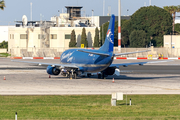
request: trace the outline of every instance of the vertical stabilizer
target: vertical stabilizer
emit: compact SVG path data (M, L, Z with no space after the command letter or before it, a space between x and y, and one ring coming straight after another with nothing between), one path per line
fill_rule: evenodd
M106 38L104 44L102 46L99 50L106 52L113 52L114 42L114 31L115 21L115 17L116 16L112 15L110 21L108 29L106 34Z

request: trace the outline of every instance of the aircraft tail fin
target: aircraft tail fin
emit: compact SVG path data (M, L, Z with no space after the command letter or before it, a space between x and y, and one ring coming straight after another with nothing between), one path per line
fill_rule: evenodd
M110 21L106 36L106 38L104 44L100 47L102 48L99 48L100 51L109 52L113 52L114 42L114 31L115 21L115 17L116 16L112 15Z

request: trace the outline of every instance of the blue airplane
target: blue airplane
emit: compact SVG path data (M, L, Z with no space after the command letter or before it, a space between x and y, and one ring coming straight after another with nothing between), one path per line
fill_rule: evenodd
M115 56L117 56L131 54L137 53L150 51L150 50L135 52L121 53L115 54L113 53L114 41L114 32L115 20L115 16L113 15L112 14L107 32L106 38L104 44L98 50L80 49L70 49L63 52L60 58L60 64L44 63L37 62L21 61L15 61L17 62L21 62L32 63L42 65L47 65L47 73L50 75L59 75L60 73L64 76L68 77L72 79L76 79L78 75L82 74L83 73L88 73L87 76L90 77L91 73L95 73L97 72L101 74L98 74L98 78L105 79L103 78L109 75L113 75L115 73L115 69L118 68L118 70L120 66L124 66L125 67L129 65L139 64L140 66L148 62L125 63L117 64L112 64L113 61Z

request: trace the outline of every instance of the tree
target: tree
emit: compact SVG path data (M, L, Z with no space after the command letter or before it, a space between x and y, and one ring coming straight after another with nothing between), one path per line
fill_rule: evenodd
M99 47L99 31L98 27L96 27L95 32L94 43L94 47Z
M180 34L180 24L175 24L175 32L178 34Z
M133 30L135 31L131 32L130 37L130 47L146 47L147 44L148 46L147 36L145 31L141 30Z
M174 35L175 20L176 14L176 12L180 12L180 5L177 6L164 6L163 8L167 11L172 15L173 15L173 29L172 30Z
M84 27L82 30L81 40L81 44L84 44L84 47L88 47L88 43L86 35L86 31Z
M100 40L100 45L102 46L104 43L106 36L107 31L109 24L109 22L107 22L103 24L102 25L100 29L100 37L101 35Z
M125 28L128 28L129 22L129 20L125 20L121 22L121 46L124 47L129 45L129 34L128 29ZM114 39L118 39L118 35L117 38L115 35L116 38ZM117 29L118 28L118 24L116 28Z
M100 29L100 37L101 35L100 39L101 47L104 42L106 37L106 33L109 25L109 22L107 22L103 24ZM118 21L115 22L114 38L114 46L118 46ZM123 30L123 28L124 24L125 24L129 21L125 19L124 19L122 20L121 21L121 26L122 30ZM124 32L122 31L121 36L122 34L122 38L123 40L123 36L126 35L126 32L124 35Z
M4 0L3 0L1 1L0 2L0 9L3 10L4 10L4 7L6 7L5 4Z
M129 20L127 24L123 29L129 34L128 36L130 37L131 32L132 32L135 30L142 30L146 33L147 37L147 41L150 42L150 41L153 42L153 45L159 47L159 46L163 46L163 35L167 35L171 33L172 31L172 16L165 10L161 8L154 6L150 6L148 7L143 7L138 10L132 15L130 20ZM128 38L129 40L131 39L129 38ZM132 46L132 45L129 46L133 47Z
M71 37L69 44L69 47L76 47L76 43L77 45L76 41L76 37L75 32L76 31L72 30Z
M1 43L0 44L0 48L7 48L8 50L8 42L4 41Z

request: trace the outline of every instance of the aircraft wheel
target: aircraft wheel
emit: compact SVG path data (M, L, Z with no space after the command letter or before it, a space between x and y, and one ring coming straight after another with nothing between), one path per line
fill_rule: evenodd
M104 79L104 74L102 74L101 77L101 79Z
M91 77L91 74L87 74L87 77Z
M75 72L73 75L73 79L77 79L77 74Z
M69 75L69 79L72 79L73 76L71 72Z
M101 74L101 79L104 79L105 77L105 73L103 71Z
M69 72L68 74L67 72L66 77L69 78L70 76Z
M98 74L98 79L101 79L101 74Z

